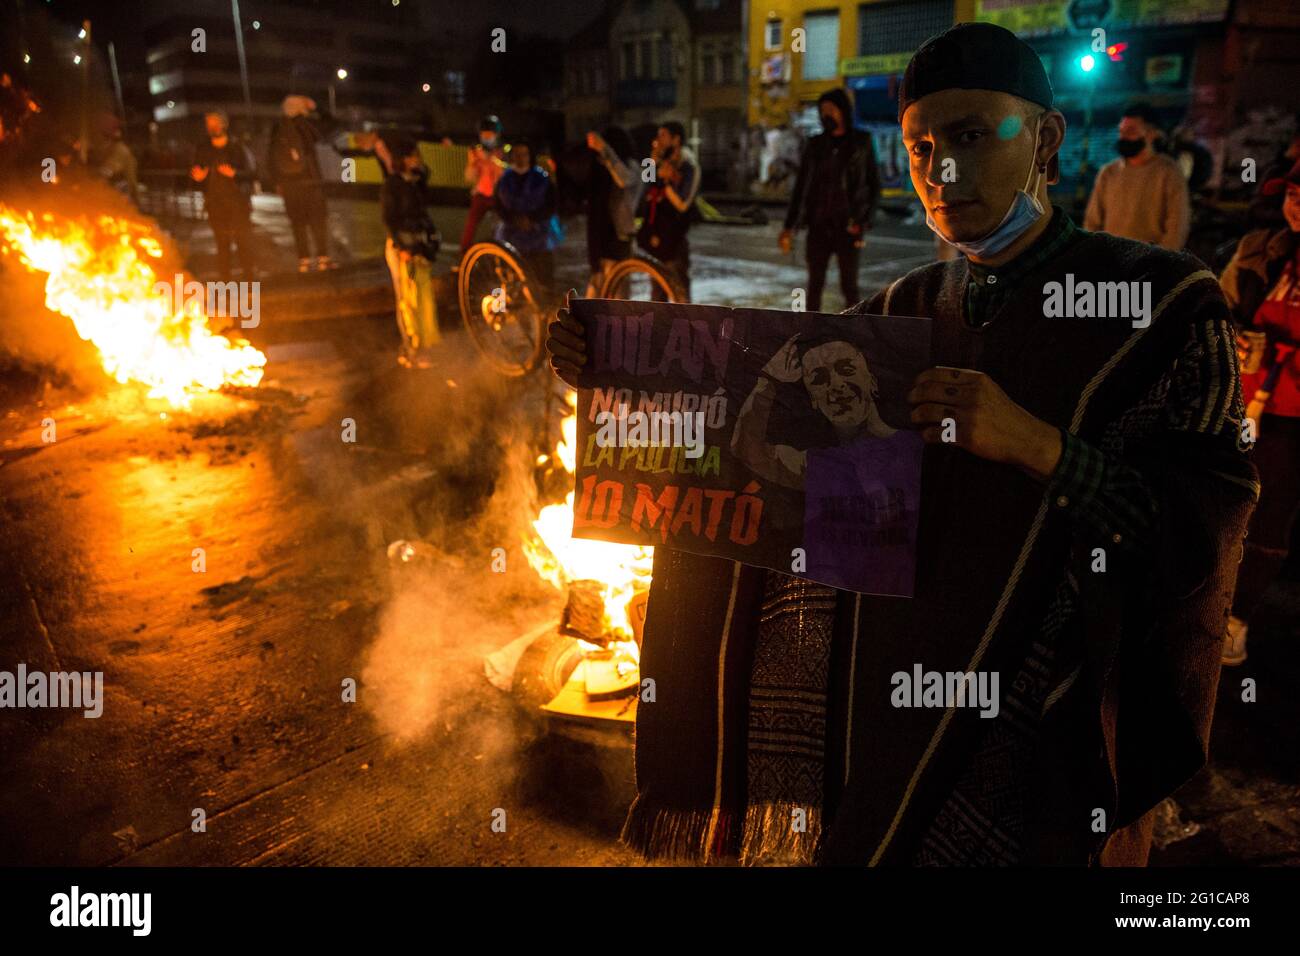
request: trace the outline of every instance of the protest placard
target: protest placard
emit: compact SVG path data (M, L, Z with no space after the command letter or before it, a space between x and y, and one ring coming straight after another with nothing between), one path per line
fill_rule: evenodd
M916 375L929 365L930 321L922 318L823 314L679 304L588 299L573 301L572 313L588 327L589 361L579 380L574 537L664 546L775 569L847 590L899 596L913 595L923 440L910 425L905 397Z

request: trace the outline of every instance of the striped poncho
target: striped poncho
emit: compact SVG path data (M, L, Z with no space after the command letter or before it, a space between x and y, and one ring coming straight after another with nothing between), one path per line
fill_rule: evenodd
M1024 258L1023 273L974 324L967 313L973 272L965 259L922 266L850 312L931 317L932 364L982 370L1025 410L1062 430L1066 455L1047 484L949 445L930 445L924 453L916 594L911 600L834 591L724 560L657 548L643 647L642 675L656 680L655 701L639 707L636 732L637 794L622 835L650 857L843 864L1144 863L1149 849L1151 809L1203 766L1218 677L1220 642L1258 481L1248 458L1231 318L1214 276L1193 258L1132 241L1063 227L1059 210L1050 231ZM1153 321L1142 329L1125 320L1045 318L1043 286L1069 273L1073 282L1150 282ZM892 674L928 671L998 673L999 713L989 720L973 707L896 707Z

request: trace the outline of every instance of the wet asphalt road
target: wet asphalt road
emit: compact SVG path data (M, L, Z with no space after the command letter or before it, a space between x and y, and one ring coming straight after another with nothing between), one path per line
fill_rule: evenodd
M118 389L47 388L20 376L7 384L0 428L0 669L103 670L105 711L99 720L51 710L0 711L0 864L382 864L617 865L637 862L615 839L632 783L630 753L558 740L483 677L481 656L558 613L558 598L523 562L517 539L532 509L530 461L544 441L547 382L500 379L478 367L463 335L447 322L444 368L415 374L395 367L396 333L384 319L277 323L270 314L251 337L270 357L266 382L253 393L216 397L167 418ZM1156 863L1300 862L1300 741L1293 686L1300 662L1300 576L1276 587L1252 637L1251 661L1228 676L1259 680L1260 702L1239 703L1225 680L1215 732L1215 764L1179 795L1185 838L1156 854ZM800 263L775 254L776 222L763 227L702 226L693 233L696 301L788 307L790 290L804 282ZM887 227L869 238L862 278L865 293L929 258L929 241L911 227ZM384 549L401 537L430 541L438 557L425 569L393 571ZM489 554L498 545L510 552L506 574L488 573ZM562 260L561 278L582 278L580 250ZM57 422L58 441L41 442L40 421L48 415ZM344 418L356 422L356 442L341 441ZM347 678L359 684L355 704L341 699ZM832 277L825 307L840 305Z

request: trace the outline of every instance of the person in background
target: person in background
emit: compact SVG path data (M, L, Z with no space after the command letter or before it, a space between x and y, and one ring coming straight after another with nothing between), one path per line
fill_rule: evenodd
M1156 143L1163 136L1153 111L1143 103L1127 107L1120 122L1116 148L1120 156L1099 170L1085 213L1084 229L1159 245L1173 251L1182 250L1189 236L1191 215L1187 181L1177 163L1170 157L1156 151Z
M250 201L245 190L251 181L251 168L245 150L229 138L228 121L224 113L210 112L204 115L207 139L197 147L190 173L191 177L204 191L204 206L215 240L218 278L229 281L231 274L231 244L237 244L241 269L245 278L250 280L255 277L250 214Z
M1300 226L1300 224L1300 158L1284 175L1263 181L1260 191L1267 196L1284 195L1282 228L1254 230L1243 237L1219 281L1238 325L1242 393L1258 426L1253 457L1260 474L1261 494L1247 534L1221 659L1228 666L1245 662L1249 620L1287 558L1292 530L1300 512Z
M496 186L506 167L502 136L502 123L496 115L487 115L480 121L479 142L470 148L464 173L465 182L472 187L469 211L460 240L460 250L462 254L473 243L478 226L484 216L493 206Z
M322 177L316 153L316 145L322 135L311 115L316 109L315 101L306 96L288 95L282 103L282 115L272 132L268 168L271 178L284 200L286 213L290 221L299 260L299 272L308 272L313 266L311 238L315 251L315 268L321 271L338 267L329 254L327 210Z
M827 269L832 254L836 257L846 307L860 301L858 277L859 256L865 230L869 228L880 190L880 182L870 134L852 128L852 107L847 92L837 88L823 93L817 103L824 132L810 139L803 154L779 244L783 252L790 252L796 228L808 226L807 247L808 279L807 310L820 311Z
M1201 194L1214 171L1214 159L1209 150L1196 139L1194 128L1191 124L1184 124L1175 128L1170 137L1169 154L1179 167L1187 181L1189 193L1193 196Z
M1282 227L1286 223L1281 208L1285 197L1280 193L1265 195L1261 188L1249 206L1248 219L1252 229L1265 229L1272 231ZM1291 138L1286 148L1278 153L1266 167L1258 180L1262 183L1285 176L1295 162L1300 161L1300 133ZM1296 125L1300 128L1300 116Z
M520 138L513 143L508 153L509 165L496 183L495 203L500 219L494 234L496 240L510 245L523 256L532 272L546 290L552 288L554 276L554 250L563 238L563 232L556 214L557 200L553 179L544 169L534 163L530 143Z
M598 292L600 277L612 263L628 257L631 251L631 238L635 231L635 209L641 183L631 138L625 130L617 126L607 128L603 134L587 132L587 146L596 153L597 162L593 167L588 181L587 224L587 247L591 278L589 293L594 296Z
M399 362L407 367L427 368L432 365L428 350L439 341L432 268L439 246L439 235L428 211L433 199L427 185L428 170L422 165L416 142L409 140L393 142L389 150L394 171L385 175L381 191L381 211L388 236L385 246L385 257L393 280L398 325L403 341Z
M134 205L138 205L137 171L138 167L136 159L124 141L121 126L115 122L106 132L107 143L100 160L99 167L100 174L108 183L128 197Z
M672 270L688 302L690 297L690 250L687 236L699 183L698 166L690 150L684 146L685 128L676 120L660 124L652 145L652 158L655 163L655 179L644 192L642 202L643 223L637 235L638 245Z

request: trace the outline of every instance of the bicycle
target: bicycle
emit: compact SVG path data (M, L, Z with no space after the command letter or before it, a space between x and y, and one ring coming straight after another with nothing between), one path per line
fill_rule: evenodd
M596 294L598 298L640 301L665 301L675 303L687 302L685 290L673 272L665 265L649 255L634 253L631 257L617 261L602 274Z
M544 349L547 315L542 286L530 272L521 254L507 243L485 241L472 244L466 251L459 268L457 286L461 314L472 339L482 355L497 371L509 376L524 376L539 365Z

